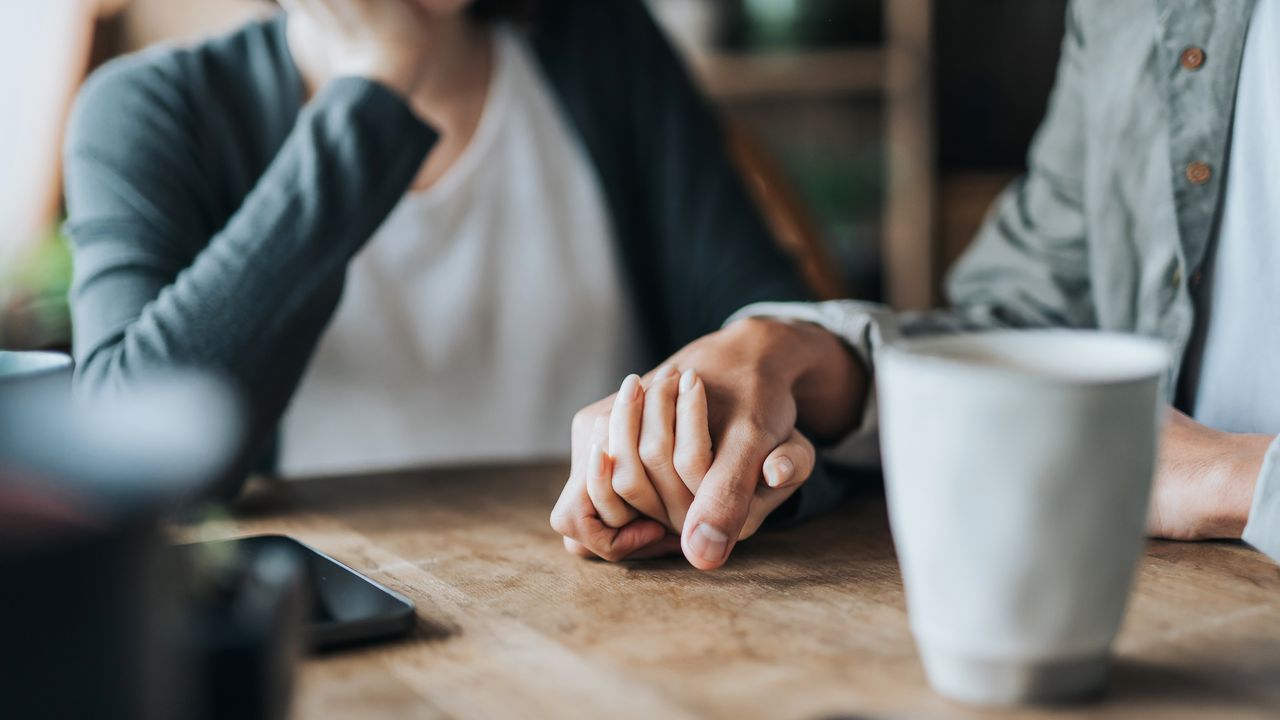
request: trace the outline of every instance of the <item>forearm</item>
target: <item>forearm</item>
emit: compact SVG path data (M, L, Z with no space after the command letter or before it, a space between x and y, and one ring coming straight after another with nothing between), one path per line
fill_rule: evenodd
M317 312L317 300L336 297L344 268L405 191L436 135L414 118L401 101L374 83L349 78L332 84L300 115L292 134L235 213L180 273L165 268L182 265L177 249L190 239L158 236L165 224L139 213L122 222L119 203L84 197L85 214L73 211L69 228L77 247L77 280L74 298L80 380L92 388L107 388L159 370L192 365L228 375L253 396L257 410L270 414L284 405L275 395L293 386L305 358L297 358L299 344L308 347L327 319ZM74 155L68 167L69 174L81 171ZM84 153L86 164L96 161L93 153Z

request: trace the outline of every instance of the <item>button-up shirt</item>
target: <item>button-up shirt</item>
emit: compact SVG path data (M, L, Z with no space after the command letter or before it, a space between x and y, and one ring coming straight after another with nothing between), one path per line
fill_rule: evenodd
M1175 351L1163 388L1172 403L1198 312L1189 280L1198 277L1210 246L1221 202L1238 76L1253 0L1161 0L1151 1L1077 0L1070 5L1056 83L1045 118L1028 154L1028 171L1001 195L973 244L948 275L948 309L896 315L878 306L850 301L813 305L749 306L733 318L760 314L817 321L843 337L873 370L876 347L888 336L1000 328L1071 327L1135 333L1162 339ZM1280 442L1272 442L1262 466L1244 539L1280 562Z

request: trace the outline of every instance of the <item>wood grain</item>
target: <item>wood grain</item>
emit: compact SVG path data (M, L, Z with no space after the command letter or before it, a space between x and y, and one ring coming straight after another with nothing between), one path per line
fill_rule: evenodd
M798 528L765 533L740 546L728 567L713 573L697 572L679 559L615 564L579 560L565 553L546 519L566 473L561 466L456 470L278 484L253 488L232 517L195 530L206 538L277 532L295 536L415 599L420 625L408 640L314 657L302 667L296 718L507 718L511 717L606 718L1272 718L1280 716L1280 568L1238 543L1150 545L1121 638L1110 690L1097 704L1037 710L985 712L947 703L928 691L910 635L882 497L871 489L834 513Z

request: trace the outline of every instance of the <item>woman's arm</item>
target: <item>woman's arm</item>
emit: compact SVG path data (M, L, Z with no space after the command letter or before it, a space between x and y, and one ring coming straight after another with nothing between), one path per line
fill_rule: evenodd
M208 165L241 157L236 148L208 147L213 140L200 132L211 119L199 116L191 94L212 89L193 85L160 55L115 63L97 74L80 94L70 127L65 162L70 235L75 245L75 281L72 294L78 386L89 391L105 391L156 373L191 366L222 373L237 383L249 399L257 431L277 421L339 296L345 266L403 194L437 137L396 95L377 83L357 78L338 79L325 86L301 113L273 160L229 219L212 212L233 175L232 168ZM246 128L262 126L244 119Z

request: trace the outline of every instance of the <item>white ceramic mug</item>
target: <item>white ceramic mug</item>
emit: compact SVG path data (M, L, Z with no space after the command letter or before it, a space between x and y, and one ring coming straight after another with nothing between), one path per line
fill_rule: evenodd
M911 624L929 680L938 693L965 702L994 705L1074 700L1101 690L1109 667L1110 647L1120 625L1141 549L1161 417L1160 381L1168 366L1168 351L1159 341L1101 332L1050 330L961 334L900 341L887 345L876 357L882 451L892 529L904 579Z

